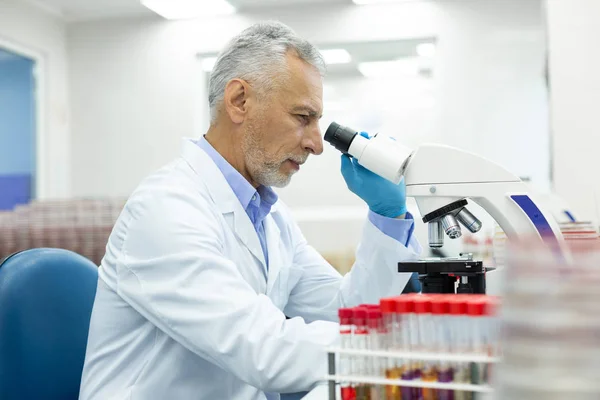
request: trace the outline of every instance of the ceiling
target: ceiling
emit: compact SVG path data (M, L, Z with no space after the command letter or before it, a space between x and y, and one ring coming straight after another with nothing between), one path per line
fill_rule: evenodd
M63 15L66 19L71 21L110 17L114 17L138 15L151 15L154 13L141 5L140 0L25 0L39 6L47 10L52 10L56 13ZM285 6L295 6L314 3L325 4L346 3L350 3L352 0L229 0L238 10L242 11L276 6L280 7ZM211 1L209 0L197 0L200 1Z
M246 9L258 8L272 6L276 6L280 7L287 6L295 6L307 4L314 4L318 3L320 4L351 3L351 0L229 0L229 2L241 10Z
M335 49L343 49L347 50L351 57L351 62L342 64L331 64L327 66L327 74L329 78L339 78L358 77L363 75L359 70L359 63L384 61L405 60L418 58L417 49L417 45L424 43L435 43L435 38L428 38L424 37L419 39L394 40L384 41L340 43L329 43L323 46L320 46L320 50ZM198 58L212 58L216 56L216 53L197 54ZM421 71L427 74L427 67Z
M328 74L330 77L361 76L358 67L360 63L370 62L389 61L413 58L418 56L416 48L419 43L430 43L436 41L432 38L424 38L422 39L413 39L386 41L346 43L337 45L333 44L328 45L327 48L344 48L350 53L352 61L347 64L334 64L328 66Z
M103 18L150 15L157 15L141 4L140 0L24 0L61 15L69 21L77 21ZM347 64L328 65L328 76L357 76L361 74L358 69L358 64L362 62L394 60L416 56L416 44L433 41L433 38L423 38L419 40L385 41L361 43L328 43L321 49L344 48L351 54L352 62ZM240 11L257 10L267 7L289 7L308 4L350 4L353 0L227 0ZM199 1L212 1L210 0L195 0Z

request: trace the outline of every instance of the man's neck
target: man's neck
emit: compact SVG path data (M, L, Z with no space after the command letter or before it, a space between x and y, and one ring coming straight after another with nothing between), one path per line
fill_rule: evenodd
M251 179L250 175L247 170L243 153L240 145L241 139L236 137L236 135L229 131L224 131L216 127L211 126L205 136L205 138L214 149L256 189L259 185Z

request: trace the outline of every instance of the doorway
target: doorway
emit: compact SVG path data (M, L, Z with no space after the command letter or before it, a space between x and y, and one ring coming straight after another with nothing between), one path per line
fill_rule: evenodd
M26 204L36 197L36 79L35 74L36 64L34 60L2 48L0 48L0 210L10 210L20 204Z

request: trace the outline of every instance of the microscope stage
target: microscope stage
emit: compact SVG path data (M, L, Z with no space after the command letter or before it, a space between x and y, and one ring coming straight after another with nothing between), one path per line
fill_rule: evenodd
M415 272L421 274L455 274L459 275L470 274L479 274L484 273L490 268L485 268L482 261L476 261L457 258L449 258L445 259L430 259L408 262L402 262L398 263L398 273L413 273Z

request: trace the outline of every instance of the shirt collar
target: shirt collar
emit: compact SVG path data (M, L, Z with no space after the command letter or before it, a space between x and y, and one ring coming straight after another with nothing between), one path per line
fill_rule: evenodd
M277 195L271 188L261 185L256 189L211 145L203 135L196 143L199 147L205 151L217 166L224 176L229 185L245 210L251 204L259 208L261 203L266 203L269 207L275 204L278 199Z

